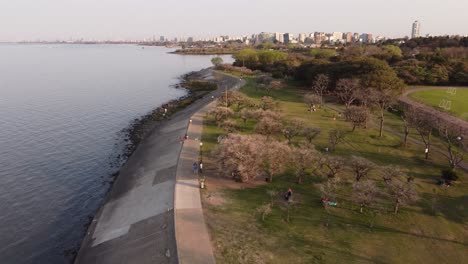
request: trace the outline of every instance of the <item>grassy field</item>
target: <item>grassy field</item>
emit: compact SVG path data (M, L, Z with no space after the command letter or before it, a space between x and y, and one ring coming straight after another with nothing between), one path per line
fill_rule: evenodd
M440 89L436 89L423 91L419 91L409 94L409 97L414 99L425 104L433 107L439 110L446 111L457 117L461 118L468 121L468 89L456 88L456 90L451 90L447 88L442 88Z
M375 218L375 226L371 229L369 224L374 215L368 212L361 214L356 206L350 202L349 192L343 191L338 198L339 206L326 213L320 201L320 191L316 185L324 180L317 175L310 175L303 184L296 184L291 173L286 173L267 184L247 185L232 182L223 186L215 171L212 157L206 161L207 183L208 188L202 192L206 218L211 234L218 263L465 263L468 258L468 215L466 209L468 202L466 175L456 184L450 188L440 187L435 184L441 169L448 165L446 158L436 153L432 154L430 161L424 160L424 147L411 143L406 149L401 146L402 137L386 132L383 139L378 138L378 128L370 127L366 129L359 129L348 135L345 143L338 145L335 154L345 157L352 155L364 156L379 165L397 164L405 169L415 180L420 198L414 205L403 208L399 214L390 213L391 207L385 208ZM321 128L322 132L313 142L319 151L328 145L328 130L336 128L351 130L351 125L343 120L332 120L341 106L330 102L325 108L313 113L308 112L301 98L304 91L294 86L289 85L281 90L272 91L271 96L279 102L281 111L287 117L300 118L309 125ZM267 190L274 189L285 192L288 187L292 187L296 204L291 210L291 222L286 222L286 205L279 196L271 213L263 222L255 209L269 201ZM224 132L212 123L206 122L203 133L204 149L207 153L216 146L218 137ZM258 100L265 92L255 90L255 83L251 81L240 90L254 100ZM402 123L398 116L388 113L386 117L386 125L393 130L402 132ZM353 181L352 171L345 171L342 175L348 187ZM241 133L251 133L254 123L250 120ZM377 179L379 171L374 171L369 177ZM330 224L327 228L324 223L329 216ZM214 203L212 197L219 197L218 202ZM298 143L302 138L296 138L293 143ZM416 139L417 135L413 132L411 136Z

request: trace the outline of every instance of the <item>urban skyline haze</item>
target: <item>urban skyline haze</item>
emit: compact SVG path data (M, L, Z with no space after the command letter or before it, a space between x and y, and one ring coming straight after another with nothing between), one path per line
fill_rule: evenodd
M464 11L468 9L468 2L456 0L447 0L442 2L435 0L394 1L372 0L338 0L326 2L305 0L278 1L259 0L255 1L241 0L227 2L216 0L182 0L175 2L168 1L132 0L102 0L98 1L88 0L74 1L52 0L18 0L12 1L0 0L0 41L5 41L75 39L79 38L92 39L140 39L162 35L170 37L190 36L205 37L220 35L242 35L260 32L290 32L295 33L319 31L332 32L370 32L392 38L411 36L411 24L417 19L422 23L421 35L468 35L468 29L464 20Z

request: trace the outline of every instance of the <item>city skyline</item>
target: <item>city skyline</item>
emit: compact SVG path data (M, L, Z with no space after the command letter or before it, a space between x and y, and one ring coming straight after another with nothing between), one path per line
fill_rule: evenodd
M239 0L233 3L220 3L214 0L191 1L185 0L174 3L143 0L134 1L118 0L67 2L56 0L21 0L0 3L0 41L75 39L141 39L153 36L182 37L211 37L219 35L244 35L259 32L290 32L295 33L321 31L326 32L370 32L390 38L411 36L411 23L416 20L424 24L424 31L420 35L468 35L468 29L464 27L463 10L468 10L468 4L453 0L448 0L443 3L436 1L420 1L406 2L402 0L393 1L391 5L383 1L359 0L354 2L338 0L332 3L315 3L303 0L291 0L287 4L277 1L255 1Z

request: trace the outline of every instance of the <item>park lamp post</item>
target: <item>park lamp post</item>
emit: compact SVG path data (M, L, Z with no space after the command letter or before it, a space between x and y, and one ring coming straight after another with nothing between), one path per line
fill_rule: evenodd
M200 147L200 161L202 161L203 157L203 142L201 142L199 143Z
M205 187L205 180L204 176L200 177L202 175L199 175L199 177L200 189L204 189ZM199 167L202 163L203 153L203 142L201 142L199 143L200 149L200 160Z

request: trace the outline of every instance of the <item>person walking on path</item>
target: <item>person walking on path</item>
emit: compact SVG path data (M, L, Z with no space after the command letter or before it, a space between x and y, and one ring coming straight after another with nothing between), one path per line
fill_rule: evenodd
M197 175L198 169L198 165L195 161L193 164L193 170L195 175Z
M203 171L203 163L200 159L199 163L199 167L198 165L199 169L199 174L202 174L203 173L202 169Z

